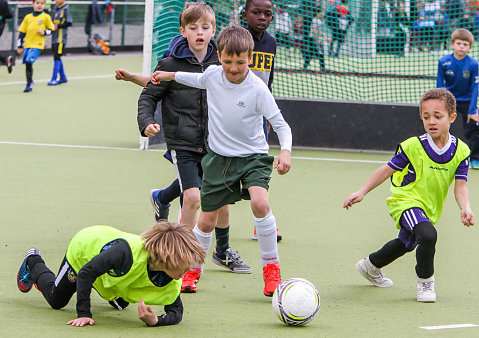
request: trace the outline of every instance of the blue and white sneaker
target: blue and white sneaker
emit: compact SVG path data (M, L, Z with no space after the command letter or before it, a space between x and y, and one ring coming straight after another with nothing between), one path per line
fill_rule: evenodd
M470 165L471 165L471 169L479 170L479 161L477 160L471 160Z
M152 205L154 208L154 217L156 222L163 221L168 221L170 203L166 204L161 204L158 199L159 195L162 190L160 189L154 189L150 191L150 201Z
M27 251L27 252L24 260L18 272L17 277L17 284L18 288L21 292L26 293L30 291L34 283L31 279L31 278L27 262L28 257L36 255L41 256L40 252L37 248L32 248Z

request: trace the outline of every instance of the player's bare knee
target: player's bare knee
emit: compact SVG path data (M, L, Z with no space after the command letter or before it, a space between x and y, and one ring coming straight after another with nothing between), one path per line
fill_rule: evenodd
M196 188L191 188L193 189L188 189L183 192L183 207L192 208L190 209L195 209L199 208L200 202L200 194L198 189Z
M271 210L268 200L265 200L262 199L258 200L252 200L251 203L251 208L253 213L255 217L260 218L262 218L269 214Z
M217 213L202 213L200 216L197 226L201 231L208 233L213 231L215 227L217 220Z

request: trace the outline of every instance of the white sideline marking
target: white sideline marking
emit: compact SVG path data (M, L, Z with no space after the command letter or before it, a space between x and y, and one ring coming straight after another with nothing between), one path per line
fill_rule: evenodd
M430 330L453 329L462 328L474 327L478 327L479 325L473 324L453 324L451 325L433 326L420 327L421 329Z
M128 148L116 147L100 146L78 145L54 144L37 143L27 142L0 141L0 144L15 145L35 146L52 147L72 148L91 149L117 150L135 151L146 151L138 149L140 148ZM303 157L291 156L292 159L302 160L323 161L343 162L364 163L385 164L385 161L364 160L350 159L343 159L325 158L307 157ZM163 152L167 149L161 148L151 149L145 150L150 151Z
M112 73L113 74L104 75L84 76L80 76L68 77L68 80L75 80L96 79L100 79L109 78L114 79L114 74ZM0 86L12 85L25 84L25 81L15 81L13 82L8 82L0 83ZM34 83L42 83L50 81L49 79L43 79L39 80L35 80Z
M347 159L343 159L325 158L305 157L299 157L293 156L290 158L294 159L303 160L312 160L325 161L344 162L366 163L368 163L386 164L386 161L365 160Z

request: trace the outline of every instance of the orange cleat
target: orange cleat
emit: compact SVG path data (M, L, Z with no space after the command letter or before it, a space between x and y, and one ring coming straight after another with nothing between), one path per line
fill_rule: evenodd
M196 293L196 286L200 278L201 274L201 269L192 269L188 271L182 276L182 281L181 292L184 293Z
M268 297L272 297L277 287L281 282L281 276L279 264L270 263L263 267L263 278L265 283L264 290L264 295Z

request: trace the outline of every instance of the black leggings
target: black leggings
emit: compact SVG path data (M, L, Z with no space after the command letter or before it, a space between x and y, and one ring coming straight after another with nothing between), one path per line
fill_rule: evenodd
M26 76L27 82L33 82L33 67L32 63L28 62L25 62L26 70Z
M29 256L27 263L29 267L32 280L37 286L49 304L54 309L60 309L66 306L75 292L76 292L76 274L64 257L57 276L47 267L41 256Z
M429 222L423 222L416 225L413 230L418 245L416 251L416 273L419 278L426 279L430 277L434 274L434 263L435 247L437 239L437 232L434 226ZM372 264L378 268L381 268L389 264L406 253L412 251L407 249L400 239L396 238L385 244L382 248L375 252L370 254L369 258Z

